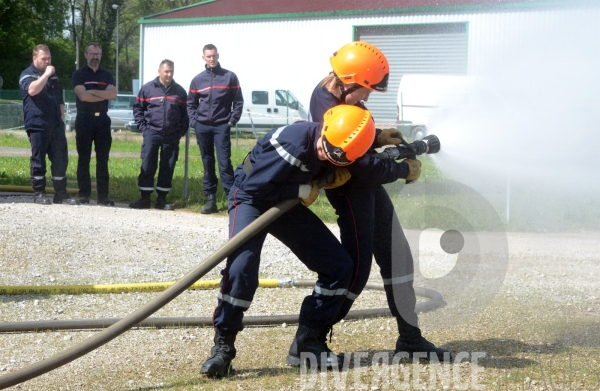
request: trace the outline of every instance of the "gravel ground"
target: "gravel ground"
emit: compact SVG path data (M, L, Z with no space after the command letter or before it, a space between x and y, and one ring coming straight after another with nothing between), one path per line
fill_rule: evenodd
M31 203L31 195L0 197L0 285L73 285L175 281L191 270L225 243L227 236L227 218L223 216L208 216L181 211L131 210L121 203L115 207L51 205L41 206ZM208 328L186 329L136 329L72 363L16 387L14 389L122 389L138 387L158 387L164 379L183 371L196 372L212 344L212 330ZM573 234L508 234L510 261L501 294L514 296L550 292L556 299L580 306L596 316L600 313L600 291L597 278L600 273L600 236L597 231ZM34 320L63 320L89 318L121 318L145 304L160 293L125 293L105 295L0 296L0 321L7 322ZM49 357L93 335L98 331L0 334L0 376ZM269 236L262 254L261 278L316 278L284 246ZM293 314L297 312L303 297L310 293L310 289L300 288L259 289L247 315ZM215 290L196 290L182 294L152 316L211 316L216 302ZM359 309L386 306L383 292L370 291L361 295L354 308ZM241 352L254 339L272 335L264 328L248 328L236 345ZM222 264L202 278L219 280ZM434 249L436 236L428 233L424 237L427 246ZM435 259L440 254L433 251L421 256ZM379 280L379 272L375 265L371 279ZM332 231L337 234L337 228L331 224Z

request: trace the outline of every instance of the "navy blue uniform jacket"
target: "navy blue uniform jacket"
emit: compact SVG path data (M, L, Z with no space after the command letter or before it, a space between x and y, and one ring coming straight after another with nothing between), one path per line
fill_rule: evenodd
M54 74L50 76L46 84L41 92L34 96L29 95L28 90L30 83L42 77L42 72L32 64L28 68L23 71L20 76L19 81L20 88L23 100L24 122L25 129L29 131L40 131L49 128L54 128L62 122L62 118L59 105L64 104L62 93L62 89L59 83L58 77Z
M214 68L209 68L205 65L206 70L197 75L191 82L187 102L190 124L192 128L197 121L203 124L216 126L228 123L235 125L241 117L243 106L243 98L240 84L236 75L232 72L223 68L219 64Z
M140 90L137 96L133 109L135 121L140 131L144 132L149 131L163 135L176 134L184 135L187 131L189 126L189 120L186 105L187 94L184 88L174 81L169 86L165 92L157 76L155 79L145 84Z
M393 160L381 159L375 157L371 155L377 146L374 142L370 152L347 167L352 176L351 183L355 186L366 186L383 184L393 182L400 178L405 178L408 174L408 165L405 163L398 163ZM310 118L314 121L323 121L324 114L332 107L342 104L340 100L319 83L311 95L310 108ZM359 101L356 106L366 109L366 107ZM377 135L382 131L377 128Z
M249 175L245 175L242 164L236 169L234 185L256 200L263 202L275 203L285 199L297 198L299 194L299 185L306 184L314 179L319 179L337 168L327 161L318 160L316 143L321 133L322 123L302 122L270 130L268 134L259 140L248 156L253 167Z

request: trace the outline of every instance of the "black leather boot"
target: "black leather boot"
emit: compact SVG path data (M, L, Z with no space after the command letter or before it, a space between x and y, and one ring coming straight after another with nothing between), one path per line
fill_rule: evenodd
M206 196L207 200L206 205L202 208L200 212L203 214L208 214L217 213L218 211L216 203L216 194L209 194Z
M75 199L65 192L59 192L54 195L53 199L53 203L56 204L79 205L81 205L80 204L79 200Z
M215 377L220 377L227 376L232 370L231 362L236 355L236 350L234 346L236 335L231 335L223 336L216 333L214 339L215 346L211 350L211 356L205 361L200 370L200 373Z
M299 325L296 335L290 349L286 360L289 365L297 367L301 366L301 353L309 353L311 356L306 360L309 367L312 363L315 358L318 368L329 368L342 366L343 357L337 355L328 348L326 341L330 328L313 329L302 325ZM322 362L322 353L326 353L326 362Z
M48 197L44 191L40 191L35 193L33 201L37 204L46 205L50 205L52 204L52 200Z
M396 344L395 354L401 352L407 352L411 358L415 352L427 352L427 360L429 359L431 354L435 354L440 362L444 361L449 362L453 361L451 352L445 349L437 347L422 336L420 329L410 324L400 317L396 317L400 336L398 338Z
M166 200L166 196L164 195L159 194L157 197L155 204L155 208L157 209L166 210L173 210L175 209L173 204L168 203Z
M138 200L129 204L129 207L135 209L150 209L151 205L151 192L148 192L144 191L142 192L141 193L141 199Z

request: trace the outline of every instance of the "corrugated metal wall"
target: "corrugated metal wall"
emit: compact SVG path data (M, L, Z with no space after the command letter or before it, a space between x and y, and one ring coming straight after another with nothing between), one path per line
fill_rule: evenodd
M466 23L434 23L430 24L416 24L393 26L372 26L356 28L356 39L374 44L386 55L390 68L390 75L388 89L386 94L371 93L368 103L368 107L376 120L380 123L394 124L397 116L397 95L401 76L407 74L456 74L463 75L467 74L468 43Z
M465 13L409 14L356 17L331 17L296 19L239 21L198 24L153 24L143 25L143 64L140 82L146 82L157 76L158 63L165 57L175 61L175 79L187 89L192 78L205 68L201 58L203 45L211 42L219 48L221 66L235 72L239 77L242 86L259 86L265 88L289 88L307 107L313 87L330 71L329 58L333 52L344 44L353 40L362 26L397 26L417 24L450 23L464 23L467 27L467 47L466 66L467 74L477 74L504 61L510 67L509 48L526 37L538 35L540 44L550 44L544 42L544 32L548 29L559 29L568 35L570 29L577 28L579 19L592 17L600 21L600 6L583 9L568 9L506 10L491 12ZM390 88L389 98L395 100L395 96L391 92L395 85Z

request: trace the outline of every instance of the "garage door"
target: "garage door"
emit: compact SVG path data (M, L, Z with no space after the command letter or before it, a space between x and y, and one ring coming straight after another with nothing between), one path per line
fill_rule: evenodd
M407 74L440 74L463 75L467 73L467 23L438 23L434 24L419 24L388 26L377 26L355 27L355 39L375 44L386 56L390 66L390 74L388 92L384 94L373 92L367 104L378 124L395 124L397 116L397 95L401 76Z

